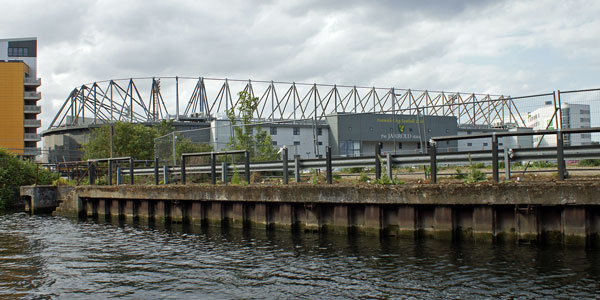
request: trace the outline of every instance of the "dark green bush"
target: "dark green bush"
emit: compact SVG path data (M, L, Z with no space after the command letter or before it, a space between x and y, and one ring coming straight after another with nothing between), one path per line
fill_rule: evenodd
M15 155L9 152L5 149L0 148L0 176L0 210L3 210L7 207L13 205L15 200L19 198L19 187L25 185L31 185L36 183L36 175L38 179L37 184L52 184L52 182L58 178L58 175L40 167L36 172L36 165L34 162L21 160Z

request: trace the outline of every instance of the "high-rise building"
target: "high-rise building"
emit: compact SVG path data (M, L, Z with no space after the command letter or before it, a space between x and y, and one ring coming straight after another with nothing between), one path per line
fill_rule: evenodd
M37 105L42 95L36 90L41 84L41 79L37 78L37 38L19 38L17 39L0 39L0 147L9 149L9 151L29 159L34 159L41 152L36 143L41 140L41 136L36 132L41 125L41 120L38 120L38 116L41 112L41 106Z
M590 106L586 104L579 104L563 103L560 115L562 115L562 128L566 129L571 128L589 128L591 123L590 114ZM555 111L554 105L549 101L544 107L539 108L528 114L526 123L527 127L531 127L535 130L557 129L556 118L553 118ZM568 134L564 135L564 142L565 146L570 146L591 145L591 133L583 133L581 134ZM547 147L556 147L556 135L549 135L543 136L534 136L533 141L534 146Z

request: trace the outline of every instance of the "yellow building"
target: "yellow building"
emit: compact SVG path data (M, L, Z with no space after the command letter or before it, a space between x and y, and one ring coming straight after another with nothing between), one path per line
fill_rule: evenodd
M36 77L36 62L37 40L29 38L30 39L18 39L0 40L0 147L9 149L9 151L26 158L33 159L40 154L40 148L36 147L40 137L37 132L37 128L41 127L41 121L36 118L41 112L41 107L36 104L41 98L41 94L35 90L41 85L41 80Z

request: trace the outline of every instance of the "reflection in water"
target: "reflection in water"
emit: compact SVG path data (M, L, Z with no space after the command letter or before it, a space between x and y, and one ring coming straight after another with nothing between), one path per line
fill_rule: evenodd
M567 249L561 246L549 247L455 243L431 240L411 240L357 236L292 233L288 231L274 231L172 226L168 229L94 222L82 222L61 218L14 214L0 216L0 293L5 298L66 298L70 299L109 298L244 298L256 299L273 298L394 298L413 296L417 298L535 298L595 298L600 290L600 251L596 249Z

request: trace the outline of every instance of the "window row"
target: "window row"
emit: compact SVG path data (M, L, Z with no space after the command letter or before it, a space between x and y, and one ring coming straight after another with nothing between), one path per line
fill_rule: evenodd
M11 57L25 57L29 55L28 50L29 50L28 48L18 47L10 47L12 48L8 48L8 56Z
M277 135L277 127L270 127L270 135ZM294 129L293 127L293 135L300 135L300 129L299 127L295 127ZM322 128L317 128L317 135L320 136L322 135Z

